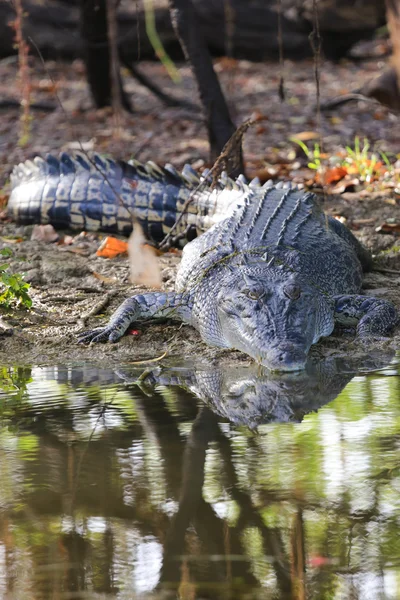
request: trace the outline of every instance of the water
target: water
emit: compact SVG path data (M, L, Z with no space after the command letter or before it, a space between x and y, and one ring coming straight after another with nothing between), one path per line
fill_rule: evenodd
M388 356L363 360L329 360L311 366L305 374L267 377L255 368L174 367L143 372L143 368L126 366L116 371L87 365L0 369L0 600L88 598L99 599L245 599L388 600L400 598L400 392L399 367Z

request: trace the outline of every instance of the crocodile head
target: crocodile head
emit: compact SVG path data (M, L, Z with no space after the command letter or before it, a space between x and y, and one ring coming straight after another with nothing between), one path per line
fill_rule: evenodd
M218 315L223 337L228 346L243 351L271 370L286 371L302 370L305 366L310 346L318 341L320 337L329 335L334 327L333 312L328 299L314 286L310 285L306 277L280 268L254 267L243 267L235 273L231 273L231 278L224 281L218 294Z

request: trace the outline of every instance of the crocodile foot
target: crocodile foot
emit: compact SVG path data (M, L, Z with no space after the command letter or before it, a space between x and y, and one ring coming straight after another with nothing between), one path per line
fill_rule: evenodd
M105 327L99 327L92 330L83 331L78 334L78 343L88 344L104 342L116 342L125 334L115 327L111 326L107 326Z

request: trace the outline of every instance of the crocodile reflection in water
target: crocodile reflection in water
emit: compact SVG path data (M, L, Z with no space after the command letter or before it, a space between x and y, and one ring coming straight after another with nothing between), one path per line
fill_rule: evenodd
M309 360L304 371L280 373L272 373L253 364L249 366L220 366L212 367L196 366L190 369L163 370L159 368L143 374L140 380L140 385L145 388L157 385L185 387L205 403L216 413L237 425L245 425L253 429L261 424L271 422L300 422L305 414L316 411L324 405L334 400L355 375L384 368L395 355L392 351L384 354L357 358L332 358L313 362ZM136 381L121 370L116 371L126 381Z
M183 589L183 575L190 585L191 597L219 600L263 600L267 598L328 600L332 590L347 585L342 598L359 597L356 582L364 590L362 575L399 564L395 544L382 544L381 539L396 540L398 535L398 506L388 513L384 498L396 498L398 475L396 454L400 413L396 383L383 408L380 395L366 395L361 410L349 418L343 415L343 402L329 417L330 428L335 414L344 426L365 416L361 429L370 433L357 441L352 427L350 439L344 434L331 460L338 460L349 468L337 471L334 491L331 485L329 457L336 439L321 434L323 419L310 419L306 426L267 426L258 435L222 425L217 412L253 426L266 420L300 420L303 414L332 400L355 374L383 368L392 357L388 354L375 359L331 359L309 365L304 376L265 376L250 368L191 368L169 377L154 371L141 378L141 385L185 383L201 400L197 403L184 390L159 388L148 397L137 384L138 366L119 372L90 365L47 367L31 374L28 368L17 373L15 391L2 406L3 443L1 476L3 528L0 532L1 546L10 545L4 587L13 598L14 573L28 572L23 582L31 597L43 600L54 596L55 583L70 597L115 597L122 590L134 597L136 582L145 580L152 598L176 598ZM325 568L313 568L309 560L320 557L329 562ZM358 559L360 546L368 564ZM26 393L22 400L18 393L26 383ZM356 558L349 555L350 547L356 548ZM345 582L350 563L352 578ZM124 390L121 377L130 384ZM51 385L37 386L46 379ZM357 472L361 456L363 469Z

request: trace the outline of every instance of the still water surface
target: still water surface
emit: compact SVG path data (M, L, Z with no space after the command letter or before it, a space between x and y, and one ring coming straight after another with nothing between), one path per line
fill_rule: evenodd
M312 366L306 373L281 377L266 375L254 368L157 368L138 379L143 370L128 366L115 370L86 365L0 369L0 600L89 598L98 599L246 599L387 600L400 598L400 385L398 364L389 357L362 362L329 360Z

